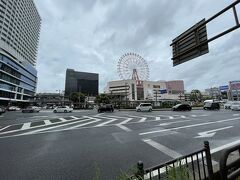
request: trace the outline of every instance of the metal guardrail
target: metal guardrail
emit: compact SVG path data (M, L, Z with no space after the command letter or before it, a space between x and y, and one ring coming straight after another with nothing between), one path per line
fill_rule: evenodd
M138 170L133 179L144 180L144 179L157 180L161 180L168 179L169 174L173 174L175 176L179 176L179 171L183 171L188 178L188 179L199 180L205 179L212 180L213 180L213 171L211 157L209 143L210 142L206 141L204 143L204 148L200 150L173 160L167 162L150 168L144 169L143 163L140 161L137 165Z
M225 150L224 151L221 157L220 162L220 169L221 179L224 180L234 180L238 177L240 177L240 143L239 145L229 148ZM239 155L238 158L233 161L229 163L228 162L229 155L237 150Z

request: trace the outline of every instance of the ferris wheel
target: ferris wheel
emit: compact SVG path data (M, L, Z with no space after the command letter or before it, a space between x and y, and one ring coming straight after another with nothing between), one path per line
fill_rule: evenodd
M135 53L127 53L123 55L119 60L117 68L120 78L124 80L129 79L137 80L139 81L148 80L149 76L149 70L147 62L139 55Z

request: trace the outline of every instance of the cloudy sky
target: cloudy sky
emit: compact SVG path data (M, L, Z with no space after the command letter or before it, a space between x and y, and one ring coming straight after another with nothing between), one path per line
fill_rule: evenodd
M204 18L209 18L220 10L227 6L232 1L226 0L203 0L199 1L193 0L125 0L34 0L42 19L42 23L39 46L37 67L38 73L38 92L56 92L56 90L64 90L65 82L65 73L67 68L72 68L79 71L99 73L100 81L100 90L102 92L108 81L120 79L117 73L117 64L120 57L127 52L134 52L142 56L148 63L150 71L150 80L169 80L182 79L185 83L185 89L190 90L194 88L203 89L214 86L225 85L231 80L240 80L240 30L235 31L222 38L216 40L210 44L210 53L201 57L177 66L173 68L171 58L171 48L169 45L174 38L194 24ZM231 10L207 26L209 38L227 28L232 26L235 22ZM240 18L240 7L237 5L237 10Z

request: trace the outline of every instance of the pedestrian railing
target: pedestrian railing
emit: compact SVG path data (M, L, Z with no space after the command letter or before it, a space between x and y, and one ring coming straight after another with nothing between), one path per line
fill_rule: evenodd
M220 172L222 180L234 180L240 177L240 143L239 145L229 148L225 150L224 151L221 157L220 162ZM235 151L236 153L232 161L230 160L232 162L228 162L229 157L231 153L234 153Z
M155 180L176 179L180 177L180 175L184 179L202 180L204 179L213 180L213 171L210 151L209 142L205 140L204 144L204 148L200 150L182 157L167 162L150 168L144 169L144 167L142 162L138 162L137 166L138 170L136 174L135 173L135 178L130 178L133 179L143 180L146 179Z

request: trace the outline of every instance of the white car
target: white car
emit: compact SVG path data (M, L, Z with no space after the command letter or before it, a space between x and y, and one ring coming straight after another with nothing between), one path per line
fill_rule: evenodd
M152 111L152 107L151 103L142 103L136 107L136 111L138 112L143 111L147 111L151 112Z
M240 102L233 102L231 106L231 109L234 110L240 110Z
M231 101L227 101L224 105L224 109L231 109L231 106L233 102Z
M17 111L21 110L19 107L15 106L10 106L8 109L8 111Z
M71 108L68 106L58 106L60 107L55 107L53 111L54 113L61 112L67 113L68 112L72 112L73 110L73 108Z

